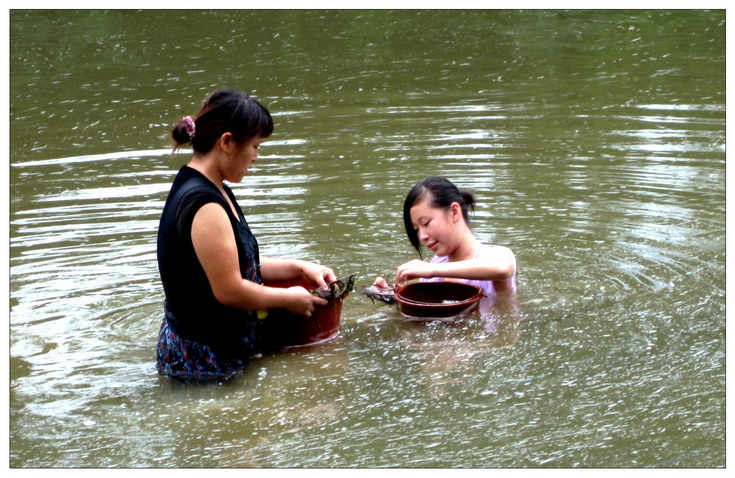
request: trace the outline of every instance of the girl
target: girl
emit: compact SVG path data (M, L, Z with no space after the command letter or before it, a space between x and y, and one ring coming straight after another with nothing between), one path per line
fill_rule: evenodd
M470 228L469 209L474 210L475 198L471 193L459 190L453 183L443 177L430 177L413 186L405 200L403 209L404 225L409 239L421 258L421 243L436 255L427 263L420 260L413 260L399 266L396 275L396 282L400 284L413 279L436 280L460 280L480 287L486 296L491 297L500 292L516 292L516 260L511 250L506 247L480 244ZM384 278L377 278L375 284L384 287L389 286Z
M260 257L258 243L251 232L233 193L223 181L240 182L257 159L258 146L273 132L273 123L268 110L243 92L224 88L210 94L196 118L186 117L174 126L172 134L176 150L188 144L194 149L191 159L177 174L163 210L158 233L157 257L165 296L164 313L157 350L157 370L163 375L185 381L223 380L235 376L262 350L258 312L279 308L308 317L317 305L327 303L301 287L282 288L266 287L265 283L301 278L317 287L336 279L331 269L308 262Z

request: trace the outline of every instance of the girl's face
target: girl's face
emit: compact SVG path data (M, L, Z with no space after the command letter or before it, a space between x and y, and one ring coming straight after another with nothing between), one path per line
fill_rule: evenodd
M240 145L234 145L233 152L228 161L227 173L225 177L230 181L236 183L242 181L243 177L247 175L253 163L257 161L258 157L258 150L263 139L260 135L248 139Z
M457 222L462 219L462 212L458 203L452 203L449 209L436 208L429 205L430 201L425 198L412 206L410 210L411 221L420 241L435 254L439 256L448 256L458 248L458 233Z

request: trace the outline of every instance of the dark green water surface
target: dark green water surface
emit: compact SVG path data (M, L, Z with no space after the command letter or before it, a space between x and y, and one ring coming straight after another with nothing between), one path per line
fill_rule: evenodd
M725 467L725 170L725 11L366 11L10 11L10 240L9 409L11 467ZM339 275L356 274L358 284L393 275L398 264L415 257L402 230L401 205L408 188L427 175L444 175L478 196L474 230L481 241L511 246L519 263L517 305L497 308L490 323L475 315L452 324L404 322L396 310L353 293L345 302L339 338L327 345L263 357L234 382L210 387L176 387L156 374L154 353L163 300L154 250L158 219L173 176L189 155L171 155L170 125L197 110L206 93L222 85L247 89L273 112L276 128L252 174L233 187L265 255L302 258L330 265Z

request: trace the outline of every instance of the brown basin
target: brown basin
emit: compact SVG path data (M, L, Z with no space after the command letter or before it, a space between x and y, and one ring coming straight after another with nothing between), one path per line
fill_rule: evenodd
M417 282L408 284L398 288L394 297L399 305L400 312L409 319L427 320L436 319L448 319L472 310L483 296L481 289L470 284L446 281L437 282Z
M330 341L338 336L343 302L347 295L334 299L329 299L327 304L317 306L310 317L296 315L284 309L271 309L263 320L263 334L265 342L272 347L280 348L285 347L296 347L311 346ZM309 285L296 282L268 284L277 287L301 286L309 289Z

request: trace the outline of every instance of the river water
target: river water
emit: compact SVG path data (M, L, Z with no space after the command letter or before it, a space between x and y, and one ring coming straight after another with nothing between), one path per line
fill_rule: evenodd
M11 467L457 467L480 468L571 467L724 467L726 430L725 11L369 11L12 11L10 17L9 431ZM519 289L515 303L497 307L490 323L474 315L450 324L405 322L394 308L353 293L345 302L339 338L325 345L263 357L232 383L209 386L177 386L156 375L154 357L163 304L154 248L158 219L174 174L189 156L171 153L170 124L197 111L206 93L222 85L246 89L271 110L277 126L252 174L233 187L265 255L315 260L369 284L377 274L390 277L400 263L415 257L401 227L401 205L408 188L427 175L444 175L478 196L473 228L482 242L509 245L517 255Z

